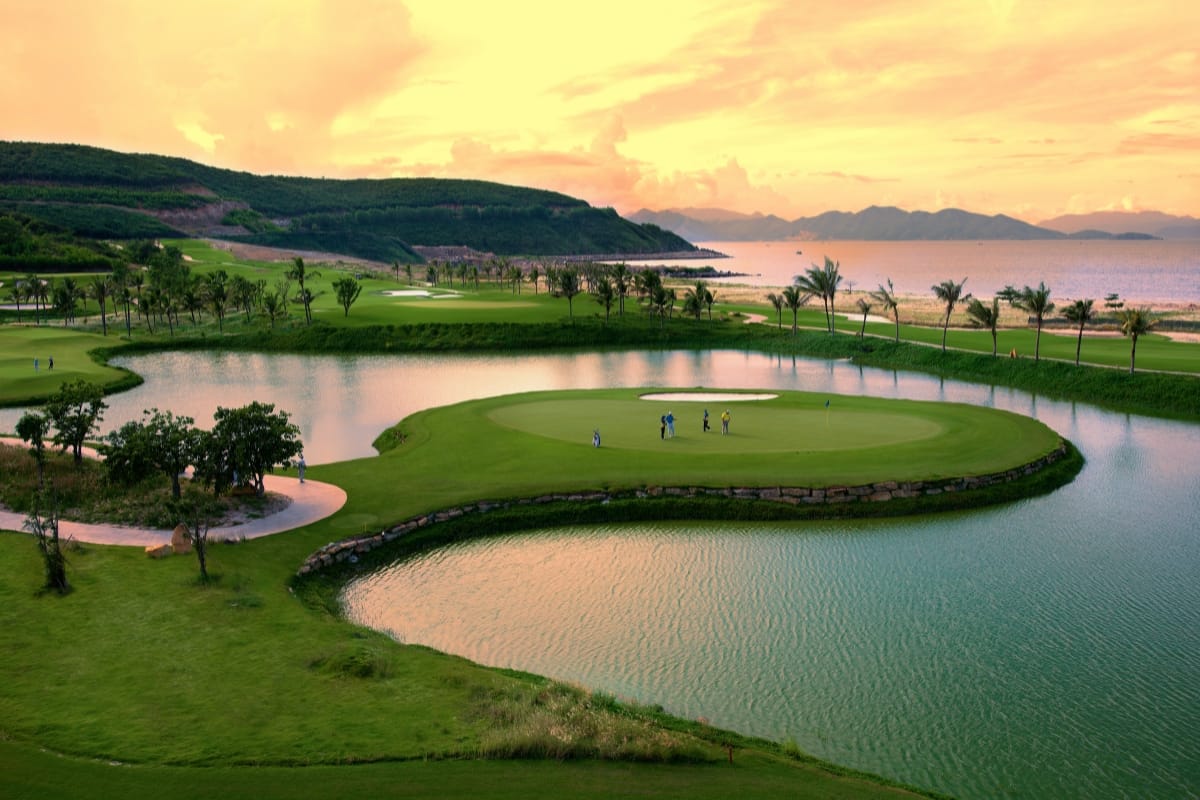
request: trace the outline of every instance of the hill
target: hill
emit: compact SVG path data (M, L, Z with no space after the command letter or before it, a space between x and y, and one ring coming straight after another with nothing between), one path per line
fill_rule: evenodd
M685 236L691 241L765 241L799 239L826 240L937 240L1054 239L1065 238L1063 233L1032 225L1004 215L987 216L956 209L945 209L937 212L907 211L892 207L873 206L857 212L830 211L813 217L802 217L790 221L771 215L742 215L705 209L703 214L693 214L689 208L659 212L642 210L630 216L636 222L655 224Z
M1155 211L1129 212L1121 211L1106 211L1087 214L1063 215L1041 222L1041 227L1070 234L1098 231L1115 235L1134 233L1165 239L1185 239L1200 238L1200 218L1177 216Z
M0 142L0 212L17 213L81 236L99 238L199 235L291 248L337 252L384 261L421 261L412 246L465 246L502 255L640 254L692 250L690 243L655 226L634 224L611 209L594 208L582 200L554 192L480 181L421 178L335 180L322 178L262 176L211 167L181 158L117 152L79 145Z

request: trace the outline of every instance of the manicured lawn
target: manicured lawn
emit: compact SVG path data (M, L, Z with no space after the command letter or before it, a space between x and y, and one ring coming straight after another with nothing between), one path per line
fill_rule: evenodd
M54 393L63 382L82 379L105 385L129 379L128 371L99 365L87 354L91 350L118 343L114 334L107 337L57 325L40 327L0 326L0 404L21 402L31 397L42 398ZM49 370L49 360L54 357L54 370ZM39 360L38 370L34 369L34 358Z
M398 426L408 438L379 457L309 469L311 477L346 485L351 500L335 517L301 530L210 551L210 568L220 579L202 587L191 556L151 562L135 548L87 546L69 553L68 573L75 591L64 597L39 595L40 561L29 537L0 534L0 734L0 761L11 792L66 796L85 783L98 795L157 793L207 795L232 791L265 796L353 795L399 780L418 794L438 785L444 793L510 797L526 792L608 797L626 791L648 796L725 796L733 790L753 796L865 797L891 792L865 780L837 777L751 745L740 746L736 767L721 765L723 750L706 741L696 744L711 766L652 767L595 763L387 763L351 768L240 770L235 765L302 765L472 756L497 729L489 698L501 694L532 698L544 681L497 672L347 625L297 602L286 583L304 556L323 543L458 500L524 495L549 489L640 482L779 483L867 479L903 468L914 476L945 469L988 471L1035 457L1058 442L1051 430L1016 415L972 407L787 393L774 400L733 403L735 424L729 436L699 433L700 402L670 401L681 418L674 440L658 440L657 421L665 402L641 400L632 389L585 392L534 393L466 403L415 415ZM30 750L21 741L88 758L156 765L118 770L94 762L54 759ZM590 445L595 423L610 432L599 451ZM871 446L863 430L885 437L886 447ZM208 766L200 773L166 765ZM852 445L845 453L834 448L840 439Z

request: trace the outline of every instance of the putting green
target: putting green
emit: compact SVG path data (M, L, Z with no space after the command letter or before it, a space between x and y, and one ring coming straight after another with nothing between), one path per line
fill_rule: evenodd
M600 429L603 446L637 450L660 449L665 445L660 436L660 418L670 412L675 416L675 435L665 443L675 450L700 453L811 452L895 445L942 437L948 428L924 409L901 405L891 409L862 408L850 398L838 398L836 408L824 409L824 398L813 398L811 404L779 405L764 401L738 404L731 410L730 435L720 434L720 416L724 406L709 407L710 431L703 432L704 404L670 401L581 399L533 401L510 405L490 412L489 417L499 424L536 435L572 442L590 442L591 430Z
M1025 465L1060 447L1060 436L1038 421L1012 413L970 405L786 392L774 399L723 404L642 400L647 388L527 393L478 400L418 413L397 426L406 443L371 466L379 471L395 457L403 460L406 483L435 508L459 498L504 497L555 490L652 485L755 486L827 486L977 476ZM676 417L674 438L660 439L660 417L670 409ZM728 406L732 416L729 436L720 434L720 413ZM709 408L711 431L702 432L702 413ZM601 448L592 448L592 433L601 432ZM463 475L463 458L470 458L470 476Z

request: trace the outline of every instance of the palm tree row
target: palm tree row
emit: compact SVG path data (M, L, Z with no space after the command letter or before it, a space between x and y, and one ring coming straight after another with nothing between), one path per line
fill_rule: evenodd
M1032 316L1036 328L1034 361L1040 360L1040 338L1046 317L1054 311L1055 305L1050 299L1051 290L1042 281L1036 288L1026 285L1019 289L1011 285L1006 286L988 304L964 292L966 277L960 281L948 280L931 287L935 296L946 308L943 324L942 351L946 350L949 323L956 305L965 302L968 321L972 326L989 330L993 341L993 357L997 355L1000 306L1002 300ZM796 334L798 309L814 297L822 297L827 331L835 332L835 301L837 289L842 280L839 263L825 257L823 266L813 265L780 293L768 293L765 298L777 312L777 327L782 328L782 314L785 307L793 312L792 333ZM1157 322L1148 308L1125 309L1116 294L1106 297L1105 307L1115 311L1122 333L1132 339L1130 373L1134 371L1137 337L1152 329ZM1096 319L1093 299L1080 299L1063 309L1063 317L1078 326L1075 364L1079 366L1084 328ZM880 284L877 290L868 293L868 297L878 303L894 317L895 341L900 342L898 300L892 280L888 279L886 285ZM873 305L861 297L856 303L863 316L859 337L865 336L867 317Z

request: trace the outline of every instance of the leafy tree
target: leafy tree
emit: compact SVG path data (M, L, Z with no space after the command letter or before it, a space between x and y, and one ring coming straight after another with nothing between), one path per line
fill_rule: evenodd
M781 294L769 293L766 298L770 302L777 312L777 326L781 331L782 321L782 312L785 302L784 298Z
M146 432L149 458L152 464L171 481L172 497L178 499L181 495L179 476L186 468L194 463L199 457L200 439L192 418L187 416L176 416L170 411L160 411L156 408L143 412L144 417L149 417L144 424Z
M1054 310L1055 306L1049 299L1050 290L1042 281L1036 289L1026 285L1020 291L1009 285L999 293L999 297L1006 300L1014 307L1022 310L1035 316L1037 331L1035 341L1035 361L1039 360L1040 354L1040 336L1045 316Z
M558 287L560 294L568 299L569 307L569 316L573 323L573 297L580 293L579 274L573 269L563 269L559 275Z
M794 284L783 289L782 299L784 304L793 313L793 322L792 331L794 336L798 334L798 310L812 299L813 294L803 290L799 284Z
M1120 310L1118 316L1123 335L1131 337L1132 342L1131 349L1130 374L1134 374L1137 340L1140 335L1150 332L1159 320L1153 316L1148 308L1130 308Z
M966 311L970 322L973 326L985 328L990 331L993 341L993 357L997 356L997 330L1000 313L999 304L999 298L996 297L990 306L984 305L979 299L971 298Z
M62 550L59 532L58 508L52 502L48 516L42 516L39 507L44 500L40 491L35 495L33 508L22 526L34 536L43 561L46 579L45 588L65 595L70 589L66 575L66 560Z
M333 281L333 285L339 304L344 308L344 316L348 317L349 309L359 296L362 290L362 286L357 279L348 275Z
M1075 363L1077 367L1080 362L1082 335L1086 324L1094 319L1093 299L1080 299L1063 309L1064 316L1070 321L1078 324L1076 359Z
M894 316L895 324L895 341L899 342L898 298L895 294L892 279L887 279L887 288L880 284L877 290L870 293L871 297L882 305L885 313L890 313Z
M965 302L971 298L970 294L963 295L962 291L967 279L965 276L961 282L956 283L952 280L948 280L932 287L936 297L946 305L946 313L943 331L942 350L946 351L946 341L949 321L955 305L960 301Z
M143 421L134 420L125 423L107 435L99 449L104 458L103 463L109 480L127 485L137 484L153 475L157 470L151 456L150 436Z
M290 421L288 412L276 411L274 405L256 401L239 408L219 408L214 415L215 420L203 459L210 468L214 463L220 472L231 477L233 473L252 479L256 492L260 496L265 492L264 477L277 466L285 465L302 451L299 428Z
M75 465L82 464L82 444L95 430L107 405L103 399L103 391L100 386L83 380L77 380L63 384L55 394L51 396L45 406L46 414L56 431L53 442L65 451L68 447L72 449Z
M865 339L865 327L868 315L872 307L873 306L863 298L859 298L857 301L857 305L863 314L862 326L859 335L860 339Z
M44 488L45 441L50 429L50 420L45 415L31 411L24 414L18 421L16 427L16 433L24 441L30 445L29 453L36 459L38 475L38 483L39 489Z

